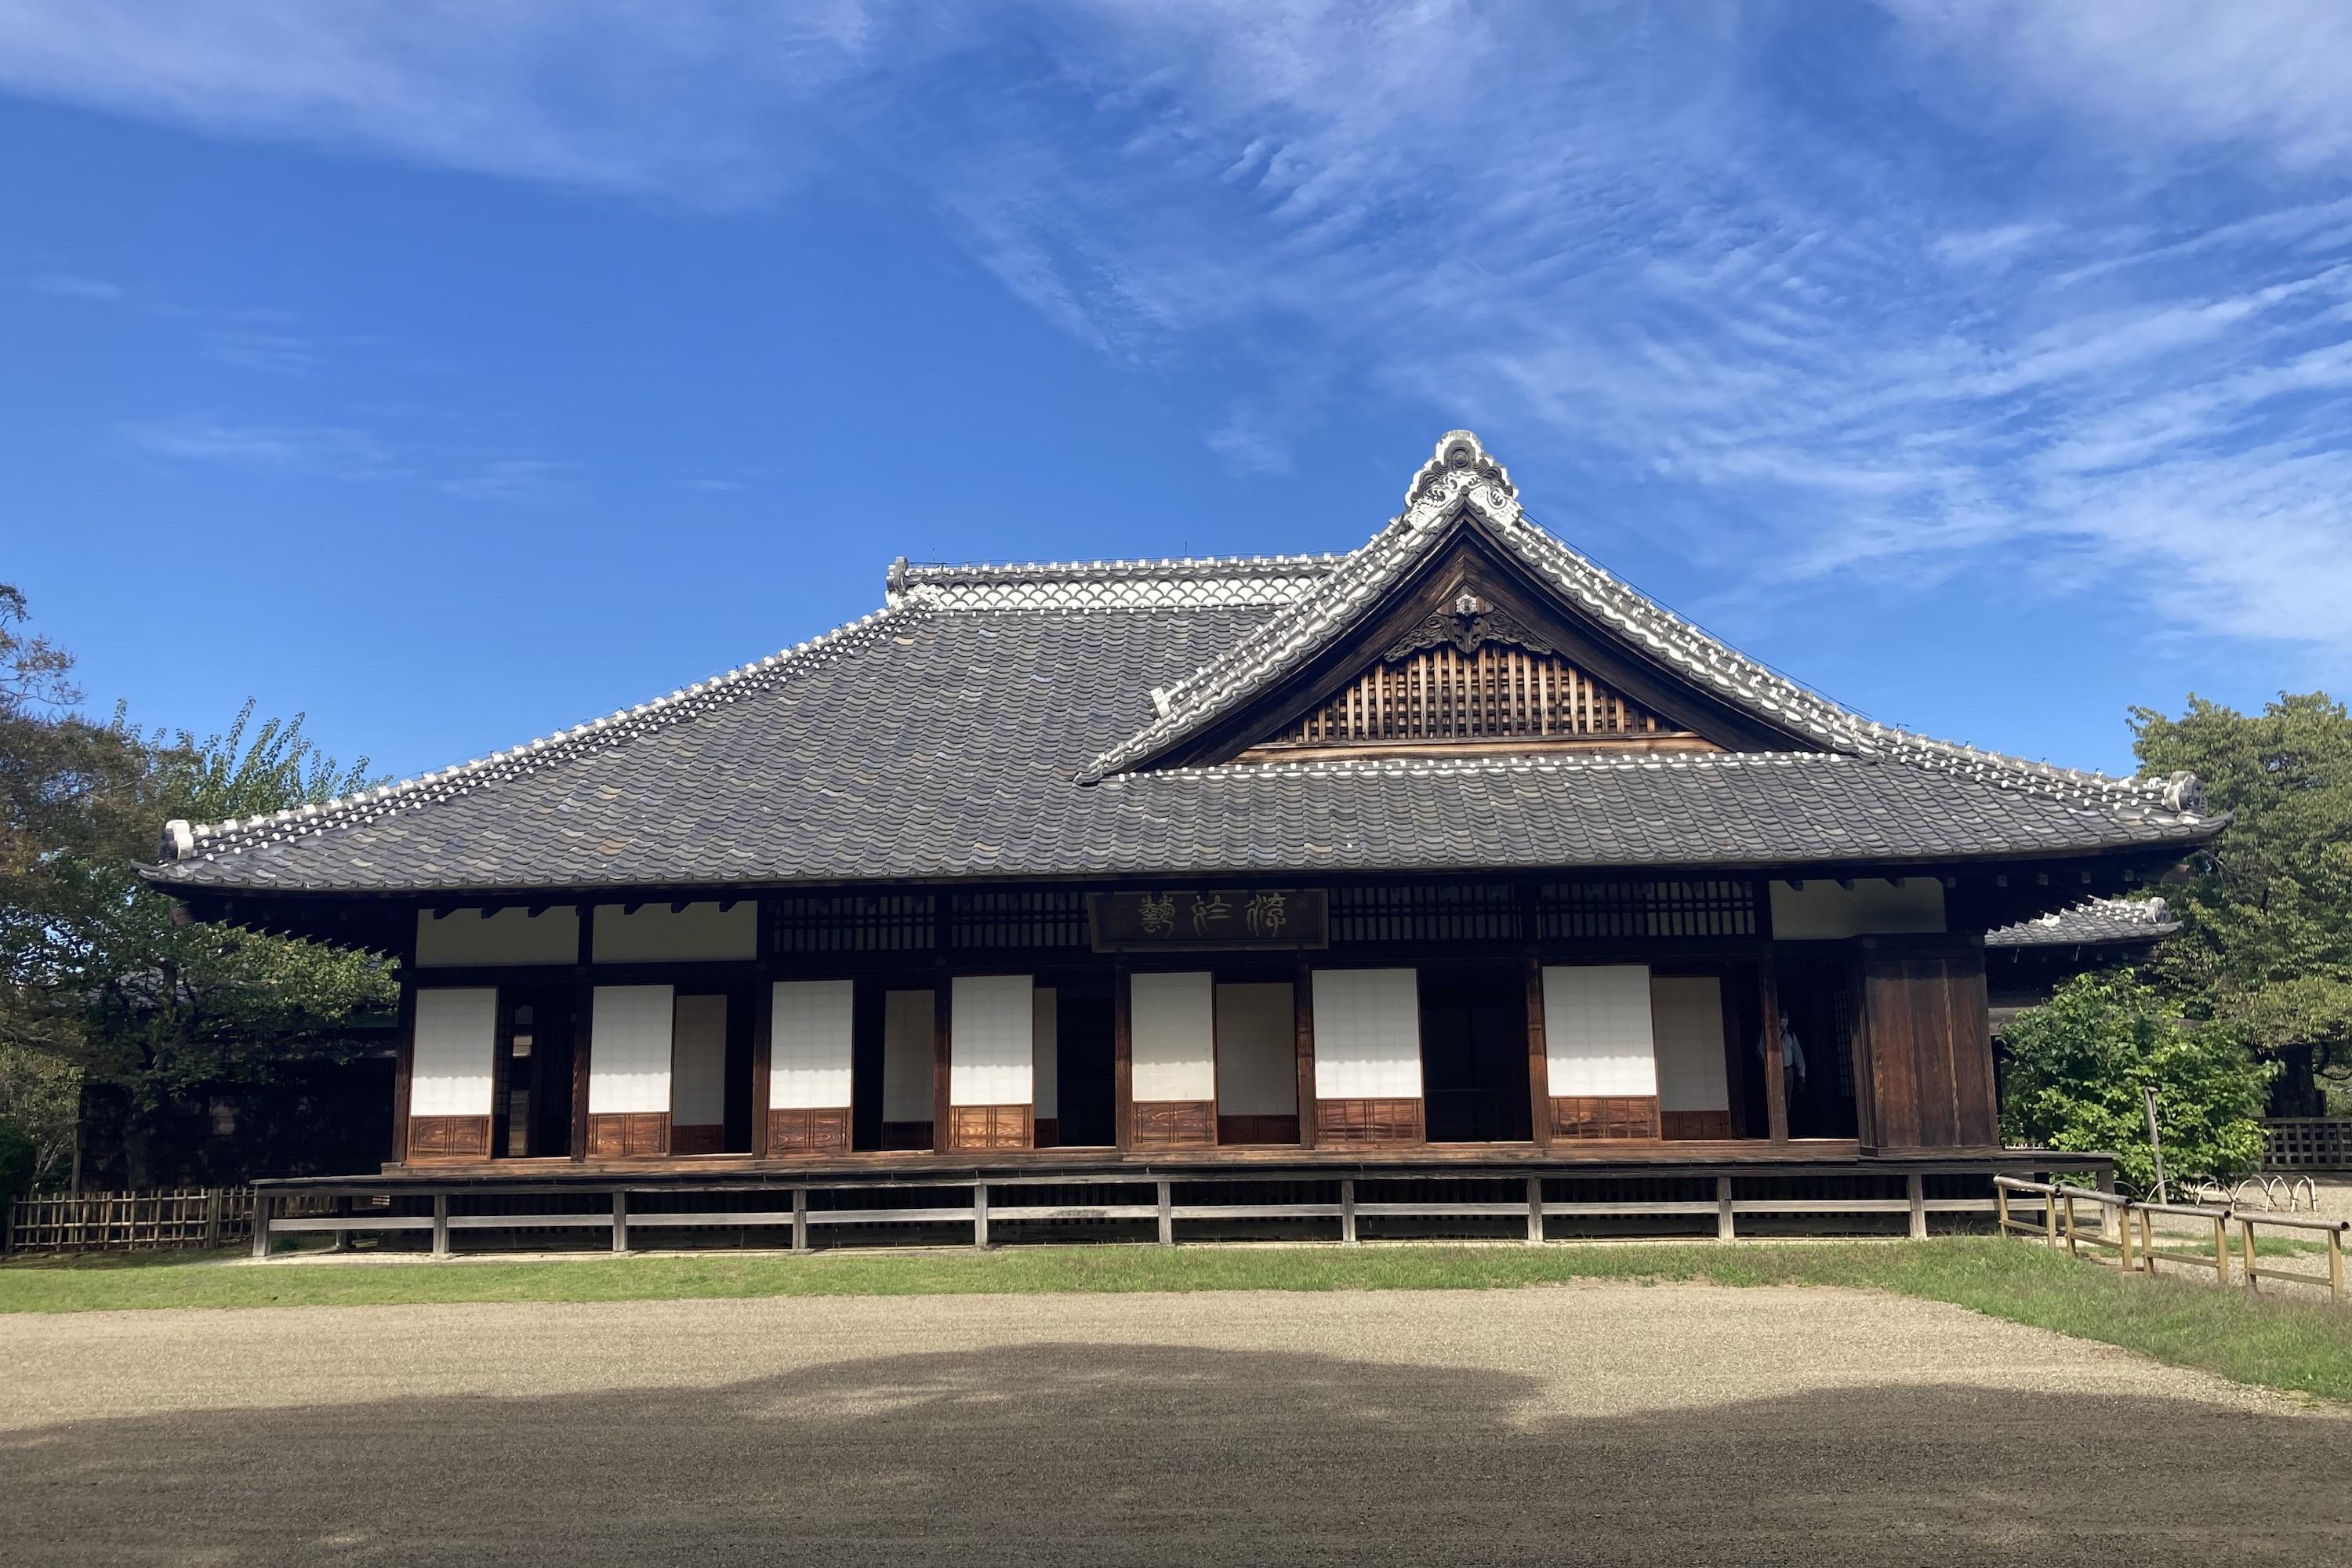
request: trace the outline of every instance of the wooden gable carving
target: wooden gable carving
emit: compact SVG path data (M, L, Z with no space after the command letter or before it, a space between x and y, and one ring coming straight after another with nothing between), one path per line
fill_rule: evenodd
M1805 749L1809 742L1757 722L1627 644L1507 559L1474 528L1465 527L1408 584L1310 668L1186 749L1181 761L1267 762L1588 750L1654 752Z

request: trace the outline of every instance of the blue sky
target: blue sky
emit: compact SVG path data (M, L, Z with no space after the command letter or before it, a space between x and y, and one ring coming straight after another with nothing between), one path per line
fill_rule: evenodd
M217 729L247 697L403 775L512 745L761 656L875 607L886 563L1348 549L1377 529L1442 430L1478 429L1551 530L1749 651L1876 718L2055 762L2129 771L2126 708L2352 685L2352 7L2337 4L1545 5L1235 4L824 5L0 0L0 574L28 593L37 626L78 651L90 700L152 724Z

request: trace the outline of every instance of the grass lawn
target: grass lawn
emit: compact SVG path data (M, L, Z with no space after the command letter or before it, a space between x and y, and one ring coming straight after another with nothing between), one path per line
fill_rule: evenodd
M1528 1249L1487 1246L1029 1247L985 1253L695 1255L510 1262L371 1262L350 1265L236 1267L219 1255L153 1254L20 1259L0 1266L0 1312L152 1309L852 1295L1242 1289L1328 1290L1522 1288L1580 1280L1689 1281L1736 1287L1815 1285L1877 1289L1954 1304L2006 1320L2118 1346L2244 1383L2352 1401L2352 1311L2187 1281L2130 1278L2029 1243L1956 1237L1916 1243L1577 1246Z

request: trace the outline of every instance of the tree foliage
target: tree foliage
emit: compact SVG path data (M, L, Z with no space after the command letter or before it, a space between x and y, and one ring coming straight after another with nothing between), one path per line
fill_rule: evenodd
M2002 1129L2005 1141L2070 1151L2112 1151L2117 1155L2119 1181L2142 1193L2152 1187L2154 1172L2147 1134L2144 1090L2156 1088L2168 1174L2175 1179L2199 1175L2231 1176L2253 1168L2263 1148L2261 1121L2274 1066L2257 1059L2236 1031L2221 1024L2188 1022L2159 991L2126 976L2087 974L2070 980L2048 1003L2021 1014L2004 1034L2011 1056L2003 1087Z
M2216 843L2192 858L2166 897L2184 929L2159 951L2149 975L2193 1017L2224 1023L2284 1067L2273 1108L2280 1114L2323 1114L2323 1085L2352 1072L2352 713L2324 693L2282 696L2254 716L2194 698L2177 720L2146 709L2134 710L2135 750L2147 773L2191 771L2203 782L2210 806L2233 815Z
M188 731L141 733L123 719L96 724L79 712L68 654L23 630L26 601L13 588L0 588L0 1045L129 1089L134 1120L199 1083L263 1079L289 1055L331 1056L349 1049L352 1024L391 1005L396 994L385 965L375 958L307 942L181 921L172 900L146 888L136 875L165 819L215 820L324 800L369 784L365 763L343 769L301 735L301 718L255 724L249 702L226 731L200 741ZM56 1178L54 1149L44 1155L44 1175Z

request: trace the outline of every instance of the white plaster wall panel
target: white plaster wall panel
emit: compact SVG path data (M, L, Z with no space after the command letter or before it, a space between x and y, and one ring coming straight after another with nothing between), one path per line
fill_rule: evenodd
M1028 1104L1032 1095L1034 1005L1032 976L957 976L950 982L950 1103L960 1105Z
M935 1024L933 991L888 991L885 996L883 1117L886 1121L926 1121L933 1119L933 1047Z
M1650 1096L1658 1093L1649 970L1646 965L1547 966L1541 974L1549 1093L1552 1097Z
M667 985L598 986L593 991L590 1050L590 1114L665 1112L671 1110L670 1078L674 1017L674 988Z
M725 1118L727 998L721 995L677 996L674 1008L671 1113L673 1124L693 1126L723 1125Z
M1417 971L1407 969L1316 970L1312 991L1317 1093L1319 1100L1420 1098L1423 1092Z
M1897 883L1886 879L1859 879L1850 889L1832 880L1808 879L1801 889L1779 880L1769 884L1774 937L1783 940L1831 940L1870 934L1940 933L1947 930L1943 887L1936 877L1911 877Z
M458 910L443 916L425 910L417 912L416 963L420 967L457 967L483 965L570 964L578 963L579 918L576 909L566 906L545 909L535 916L520 907L493 910Z
M1289 983L1218 984L1214 993L1218 1110L1227 1115L1291 1115L1297 1110L1295 989Z
M498 1016L497 991L490 987L419 989L415 994L410 1100L411 1117L491 1115Z
M1136 1101L1213 1100L1216 1096L1214 984L1210 972L1136 973L1130 977L1131 1096Z
M1036 987L1034 993L1033 1017L1033 1117L1036 1119L1058 1119L1058 998L1055 987Z
M855 984L853 981L777 982L772 985L770 1090L772 1109L830 1109L852 1105Z
M593 913L593 958L595 963L624 963L751 959L757 954L757 908L753 901L743 899L723 910L718 901L695 903L674 912L667 903L646 903L631 911L623 904L599 904Z
M1720 978L1710 975L1693 976L1654 976L1651 982L1653 1025L1661 1111L1728 1110L1729 1104Z

